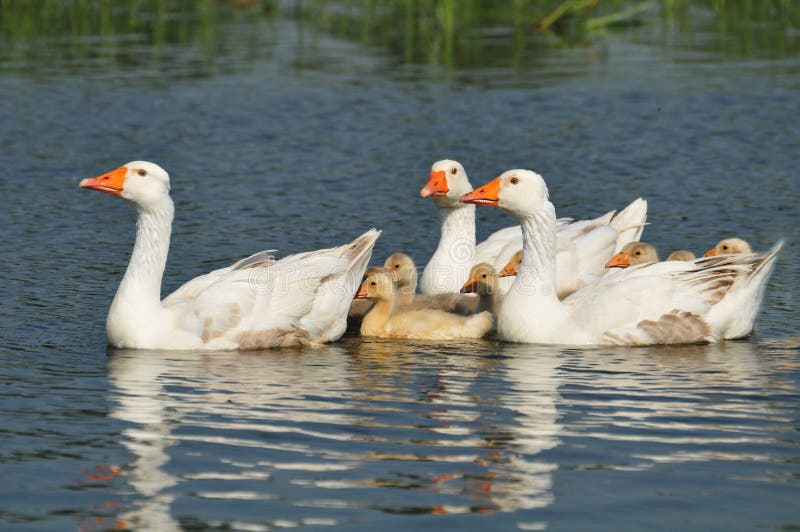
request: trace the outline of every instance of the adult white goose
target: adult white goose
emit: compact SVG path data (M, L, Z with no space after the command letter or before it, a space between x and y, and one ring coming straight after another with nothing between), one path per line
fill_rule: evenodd
M82 180L79 187L109 193L125 199L135 207L138 213L136 239L130 262L110 308L106 325L109 345L121 348L200 350L205 349L249 349L295 345L312 345L338 339L345 330L347 313L380 232L372 229L346 246L292 255L277 261L266 252L257 253L230 266L193 279L161 302L160 294L162 277L167 259L174 209L169 193L170 183L167 172L151 162L134 161L103 175Z
M511 170L462 198L463 202L496 206L512 214L520 220L524 237L523 258L516 280L501 304L497 319L497 331L501 338L512 342L587 345L636 345L701 342L741 337L749 334L780 244L764 255L746 254L712 257L689 262L674 261L650 263L619 270L580 290L560 302L556 295L556 216L544 180L537 173L527 170Z
M439 210L441 221L441 235L438 247L424 269L420 283L422 294L437 294L458 292L469 277L469 271L475 264L486 262L498 270L504 267L514 253L522 249L523 237L519 226L504 228L492 234L483 242L476 245L474 206L459 203L461 196L473 190L463 166L455 160L443 160L433 163L428 183L420 192L420 196L433 198ZM604 262L628 242L639 240L646 222L647 202L640 197L615 216L615 210L593 220L574 221L566 218L558 221L558 289L562 297L596 280L604 272ZM499 279L499 291L505 294L514 279Z

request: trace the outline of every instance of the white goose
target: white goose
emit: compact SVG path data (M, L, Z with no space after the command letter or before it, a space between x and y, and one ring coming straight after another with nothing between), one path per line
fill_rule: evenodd
M651 263L618 270L560 302L556 295L556 221L554 205L549 201L547 187L540 175L528 170L511 170L462 198L463 202L496 206L512 214L520 220L524 237L523 258L516 280L501 304L497 319L497 334L504 340L527 343L590 345L636 345L701 342L741 337L750 334L780 243L764 255L746 254L711 257L690 262L675 261Z
M251 349L295 345L312 345L338 339L345 330L347 313L380 232L372 229L346 246L292 255L277 261L266 252L257 253L230 266L193 279L162 301L160 297L162 277L168 254L174 207L169 194L170 184L168 173L154 163L134 161L106 174L81 180L79 187L117 195L133 205L138 213L136 239L130 262L110 308L106 325L109 345L121 348L199 350L204 349Z
M455 160L442 160L433 164L428 183L420 192L421 197L432 197L439 209L441 220L441 235L438 247L424 269L420 283L422 294L457 293L466 281L472 266L482 262L490 263L496 270L502 269L513 255L522 248L523 237L519 226L504 228L492 234L483 242L476 245L474 206L459 203L461 196L473 190L463 166ZM563 297L581 287L596 281L603 274L605 261L628 242L639 240L646 222L647 202L640 197L614 217L614 210L596 219L575 222L567 218L558 220L558 292ZM499 293L505 293L514 281L504 278L499 281Z

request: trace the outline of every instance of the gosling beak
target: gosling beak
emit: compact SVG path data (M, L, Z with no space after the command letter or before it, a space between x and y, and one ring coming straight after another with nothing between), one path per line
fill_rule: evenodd
M484 205L497 206L499 201L500 179L498 178L461 197L460 201L463 203L470 203L480 205Z
M354 298L354 300L367 299L368 294L367 293L367 288L365 283L362 283L359 288Z
M604 267L608 268L617 267L622 268L626 268L630 266L630 258L628 254L624 252L619 252L608 260Z
M421 197L445 197L449 191L446 175L445 171L432 171L430 174L429 180L425 187L421 189L420 194Z
M718 253L716 246L715 248L713 248L708 251L702 256L703 258L708 257L716 256Z
M516 276L518 271L518 266L514 261L509 261L498 274L500 278L501 277Z
M125 176L127 172L127 168L123 166L116 169L108 173L92 178L86 178L80 181L79 187L109 193L115 195L120 195L124 187Z
M476 293L478 286L478 278L473 277L468 279L461 289L459 293Z

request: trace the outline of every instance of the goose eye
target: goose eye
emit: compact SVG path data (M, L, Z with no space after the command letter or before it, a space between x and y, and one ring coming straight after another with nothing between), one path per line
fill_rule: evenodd
M146 171L142 169L141 169L137 171L138 175L142 176L142 177L146 175Z
M513 177L510 179L510 183L515 185L518 184L519 180L517 177Z
M453 175L457 174L457 168L453 167L450 172Z

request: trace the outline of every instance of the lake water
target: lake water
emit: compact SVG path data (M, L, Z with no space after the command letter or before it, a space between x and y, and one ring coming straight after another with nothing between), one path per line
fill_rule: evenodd
M85 12L85 23L47 10L29 15L6 6L0 36L0 299L0 528L12 530L198 529L263 530L286 527L374 529L778 529L800 527L800 323L798 303L800 64L797 25L743 20L728 24L711 10L697 8L688 22L649 12L642 25L565 40L488 21L455 38L452 52L396 47L400 22L383 26L388 38L364 37L357 25L315 23L285 5L244 13L221 10L209 19L162 2L145 2L133 24L118 11ZM724 236L740 235L762 250L786 238L752 339L707 346L577 350L481 341L436 345L346 338L323 349L189 354L107 350L104 318L133 246L134 212L114 198L79 190L77 182L138 158L157 162L170 172L177 212L164 288L166 294L189 278L261 249L276 248L283 254L343 243L373 226L383 229L374 261L403 250L423 265L437 245L439 227L434 205L418 197L433 160L460 159L476 186L513 167L529 167L544 175L560 216L591 217L643 196L651 203L645 238L665 252L682 247L702 253ZM480 208L479 235L512 223L502 212Z

